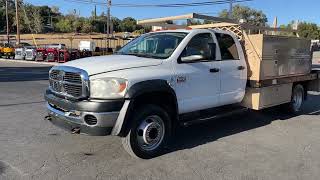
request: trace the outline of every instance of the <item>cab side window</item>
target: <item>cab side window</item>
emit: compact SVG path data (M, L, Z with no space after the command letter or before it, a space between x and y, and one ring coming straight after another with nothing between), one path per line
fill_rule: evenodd
M193 55L203 56L202 60L212 60L213 56L212 55L211 49L212 49L210 45L211 44L214 42L211 34L209 33L202 33L204 34L199 34L195 36L191 39L189 43L186 47L184 51L181 56L182 57L195 56Z
M237 49L236 44L234 40L231 35L226 34L216 33L216 37L220 48L221 56L221 60L239 60L238 50Z

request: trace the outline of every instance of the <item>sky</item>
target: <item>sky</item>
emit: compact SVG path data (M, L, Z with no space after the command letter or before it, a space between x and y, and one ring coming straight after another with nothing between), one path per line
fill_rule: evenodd
M320 24L320 1L318 0L252 0L254 1L240 3L241 5L245 5L263 11L267 15L269 24L272 24L275 17L278 16L278 24L288 24L290 21L295 20L312 22ZM185 14L194 12L199 13L213 13L209 15L216 16L221 10L230 8L228 4L224 4L222 5L217 5L198 7L169 8L134 8L112 7L111 12L112 15L121 19L130 16L136 19L142 19L159 17L177 15ZM75 10L80 11L80 16L90 16L94 8L94 5L72 2L69 0L23 0L26 2L36 5L58 6L63 14ZM197 2L203 2L209 0L137 0L133 1L131 0L112 0L112 3L122 3L153 4L180 3ZM106 12L106 7L97 6L97 13ZM107 0L92 0L95 1L104 2Z

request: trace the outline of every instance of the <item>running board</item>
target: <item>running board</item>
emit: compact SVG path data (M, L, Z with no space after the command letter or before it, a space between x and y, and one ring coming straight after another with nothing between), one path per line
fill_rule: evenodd
M182 122L183 127L184 126L188 126L196 124L204 123L212 120L221 118L230 116L236 114L241 113L247 110L248 110L248 108L242 107L240 108L235 109L229 110L231 109L221 111L218 113L212 114L204 117L196 118L195 120L191 120Z

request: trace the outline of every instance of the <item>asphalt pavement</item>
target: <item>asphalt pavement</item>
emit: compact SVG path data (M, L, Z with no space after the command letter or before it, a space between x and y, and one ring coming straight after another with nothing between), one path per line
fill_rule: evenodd
M73 180L110 179L187 179L194 180L198 179L231 180L273 180L277 179L286 180L318 180L320 176L320 96L310 95L309 100L305 103L303 113L297 116L290 116L278 108L270 109L259 112L245 112L238 115L180 129L175 138L173 145L168 153L150 160L132 159L123 149L119 137L95 137L80 135L73 135L58 128L43 120L46 115L45 105L43 94L47 86L49 65L0 61L0 180L32 179L43 180L54 180L58 179Z

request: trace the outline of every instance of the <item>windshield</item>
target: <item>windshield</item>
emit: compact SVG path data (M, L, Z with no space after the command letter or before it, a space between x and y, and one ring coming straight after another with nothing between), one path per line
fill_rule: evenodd
M165 59L171 56L171 55L185 37L186 37L187 33L181 32L163 32L161 33L154 33L143 35L137 38L130 42L117 52L117 54L126 55L132 55L141 57L152 58L161 59Z

